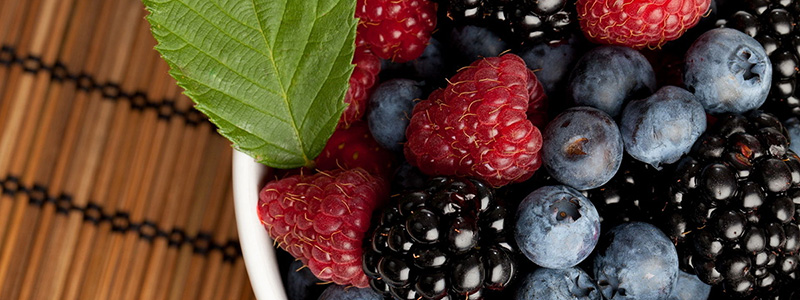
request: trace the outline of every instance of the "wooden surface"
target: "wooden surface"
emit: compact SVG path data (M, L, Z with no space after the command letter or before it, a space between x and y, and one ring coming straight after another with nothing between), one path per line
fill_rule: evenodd
M0 199L0 299L253 299L239 248L233 212L231 184L230 145L192 105L168 75L168 68L156 51L140 0L0 0Z

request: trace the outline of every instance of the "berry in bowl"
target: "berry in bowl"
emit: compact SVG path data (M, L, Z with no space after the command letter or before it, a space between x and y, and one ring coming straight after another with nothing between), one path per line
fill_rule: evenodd
M794 18L800 18L798 4L735 0L716 3L707 0L559 1L376 0L324 1L309 9L294 1L230 1L223 5L199 5L192 11L146 0L160 52L171 64L177 80L234 146L234 185L237 216L244 258L258 299L616 299L796 299L800 294L800 159L791 149L791 135L798 132L795 92L798 58ZM190 21L170 21L167 12L204 15L196 25L218 35L207 35L214 43L185 32Z

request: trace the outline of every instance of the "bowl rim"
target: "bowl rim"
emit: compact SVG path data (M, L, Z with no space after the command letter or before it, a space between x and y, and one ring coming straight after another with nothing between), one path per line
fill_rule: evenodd
M256 210L258 203L258 197L261 185L268 173L269 168L256 162L253 158L235 149L232 153L232 179L236 224L243 257L246 268L255 297L262 300L288 300L285 292L272 241L259 219Z

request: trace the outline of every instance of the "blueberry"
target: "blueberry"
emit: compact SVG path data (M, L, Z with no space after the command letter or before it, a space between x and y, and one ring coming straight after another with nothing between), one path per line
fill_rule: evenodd
M677 282L674 289L670 295L669 300L703 300L708 299L711 290L711 286L702 282L696 275L686 273L682 271L679 271Z
M297 260L290 263L286 279L284 283L288 300L307 300L316 299L318 294L323 291L319 288L324 287L318 283L322 282L315 276L311 272L309 268L305 267L301 261Z
M600 109L615 118L620 112L625 101L646 97L656 89L656 83L655 72L646 58L636 50L621 46L601 46L587 52L577 63L569 78L568 92L576 106L590 106Z
M574 35L564 42L553 44L544 43L535 45L520 52L519 55L530 69L535 71L538 80L541 82L546 94L552 96L562 91L570 72L579 58L583 54L585 47L585 41L576 35Z
M792 151L796 153L800 153L800 121L797 117L793 117L784 121L784 125L787 130L790 142L789 147Z
M727 28L717 28L709 31L700 36L692 45L686 53L684 71L684 82L688 90L694 94L708 113L717 114L728 112L735 113L742 113L757 108L763 104L769 92L772 78L772 67L769 59L762 46L754 39L746 34L736 30Z
M691 93L678 87L670 86L665 86L649 97L645 99L631 101L623 110L620 127L625 149L633 158L659 168L661 164L667 164L675 162L683 155L689 152L697 139L706 129L706 116L702 106Z
M370 288L362 288L348 287L332 284L321 294L318 300L384 300L383 296L377 293Z
M436 81L446 77L446 72L447 68L442 53L442 46L440 42L434 38L431 38L423 53L415 60L408 62L413 68L416 73L416 76L427 81Z
M577 191L567 186L546 186L538 189L527 196L520 204L517 214L517 221L515 229L515 238L521 252L529 259L538 265L548 268L559 269L568 268L576 265L588 257L596 245L600 234L600 222L598 213L591 201Z
M679 268L677 251L672 243L663 232L651 224L639 222L632 222L623 224L613 228L601 237L593 264L594 275L603 294L608 300L634 299L638 300L661 299L668 297L677 283Z
M407 79L393 79L380 84L370 97L369 102L369 108L367 114L368 125L374 139L383 147L392 151L401 152L403 148L402 144L405 140L405 130L409 123L412 110L415 104L414 100L420 98L423 92L419 84L415 81Z
M496 34L489 29L482 27L470 25L458 27L453 28L450 34L450 45L460 57L462 64L466 65L482 57L492 57L497 56L508 48L507 44Z
M554 269L540 268L524 277L517 291L515 299L518 300L541 299L560 300L600 300L602 297L597 286L589 275L582 269L575 267L564 269Z
M543 158L544 164L551 176L563 183L579 190L584 190L598 187L609 181L619 168L622 160L623 150L623 142L617 125L605 112L589 107L574 107L566 110L554 118L547 126L543 135Z

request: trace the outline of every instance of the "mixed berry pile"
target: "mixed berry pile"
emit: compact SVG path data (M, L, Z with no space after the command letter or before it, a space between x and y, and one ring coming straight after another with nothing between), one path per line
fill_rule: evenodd
M344 102L348 104L334 133L311 169L279 170L260 192L258 215L284 257L296 259L280 259L289 300L470 299L653 299L676 300L719 299L800 299L800 159L794 152L800 149L800 25L800 0L358 0L355 66Z

